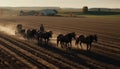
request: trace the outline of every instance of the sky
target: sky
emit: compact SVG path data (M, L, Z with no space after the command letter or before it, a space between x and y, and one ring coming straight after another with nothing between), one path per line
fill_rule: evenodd
M5 7L3 6L8 7L54 7L69 8L82 8L84 6L88 6L90 8L98 8L96 7L103 8L120 8L120 0L0 0L0 6Z

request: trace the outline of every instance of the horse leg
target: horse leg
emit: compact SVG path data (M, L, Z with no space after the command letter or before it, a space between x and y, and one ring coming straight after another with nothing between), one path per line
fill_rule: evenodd
M81 50L82 48L82 42L80 42Z
M50 40L46 39L45 40L45 45L48 45L48 41Z
M46 43L48 46L49 39L46 39Z
M63 42L60 42L62 49L63 47Z
M76 44L77 48L79 48L77 43L77 46Z
M87 50L89 50L89 44L87 44Z
M67 43L67 48L70 48L71 44L69 43Z
M38 45L42 45L41 37L40 40L38 37L38 41L37 39L38 43Z
M58 39L57 42L57 46L58 48L59 41Z
M71 42L68 42L67 45L68 48L72 47L71 46Z
M40 43L43 47L43 39L42 38L38 39L40 40Z
M70 41L70 45L69 49L73 48L72 47L72 43Z
M46 39L46 43L44 44L48 45L48 41L50 40Z
M75 42L75 47L76 45L78 49L78 44L76 43Z
M45 40L45 45L47 45L47 41L48 42L46 38Z
M90 42L90 46L89 50L91 50L91 44Z
M66 43L65 47L66 45L66 48L69 48L69 43Z
M72 48L72 43L70 41L70 48Z
M66 49L67 47L68 49L68 44L67 43L64 44Z

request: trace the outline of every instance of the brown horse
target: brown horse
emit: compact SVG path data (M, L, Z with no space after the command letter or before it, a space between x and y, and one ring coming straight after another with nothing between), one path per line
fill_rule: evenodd
M37 39L39 43L40 41L43 45L43 39L45 43L45 44L49 44L48 43L50 39L51 37L52 39L52 36L53 32L51 31L47 31L49 32L42 32L44 33L40 32L37 34Z
M82 49L82 45L81 44L83 43L87 45L87 50L90 50L91 48L92 41L93 43L94 41L97 42L98 40L98 39L97 35L90 35L86 37L84 35L80 35L76 40L75 45L76 43L77 47L78 47L79 42Z
M76 35L75 32L71 32L73 33L69 33L65 35L61 34L60 33L57 37L57 47L60 42L62 49L65 44L66 48L68 47L71 48L72 46L72 38L76 39L75 38Z

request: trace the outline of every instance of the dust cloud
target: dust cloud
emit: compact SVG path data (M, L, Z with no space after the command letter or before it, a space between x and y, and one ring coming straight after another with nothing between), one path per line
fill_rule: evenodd
M13 25L0 25L0 31L1 31L9 35L15 35L15 26Z

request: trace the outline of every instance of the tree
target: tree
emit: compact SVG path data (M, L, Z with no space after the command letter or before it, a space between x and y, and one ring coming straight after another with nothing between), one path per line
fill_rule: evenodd
M53 11L57 12L56 13L57 15L58 11L54 9Z
M85 13L88 12L88 7L86 6L84 6L82 10L84 14Z
M19 15L21 16L24 15L24 11L21 10Z

